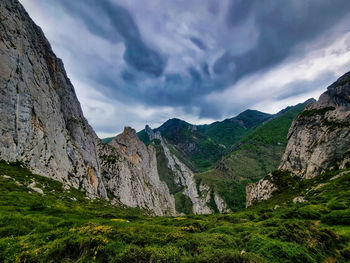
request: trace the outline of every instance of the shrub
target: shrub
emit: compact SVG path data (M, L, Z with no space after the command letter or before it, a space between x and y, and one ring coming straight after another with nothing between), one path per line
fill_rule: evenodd
M323 222L330 225L338 225L336 224L343 225L350 225L350 209L346 209L348 210L339 210L333 211L330 213L322 217L322 222Z
M317 206L309 205L310 206L305 206L298 209L297 212L300 217L307 219L319 219L321 216L321 214Z

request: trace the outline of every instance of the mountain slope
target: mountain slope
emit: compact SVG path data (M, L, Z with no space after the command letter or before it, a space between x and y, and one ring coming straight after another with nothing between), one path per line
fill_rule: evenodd
M174 201L170 195L166 184L161 183L156 172L157 166L137 161L119 145L109 146L102 142L96 135L84 116L72 84L67 76L62 61L56 57L42 31L32 20L17 0L1 0L0 5L0 144L0 159L7 161L20 161L36 173L52 178L61 182L67 187L72 187L86 191L87 196L91 198L101 197L108 199L116 205L138 206L149 210L153 213L159 215L171 215L176 214ZM126 142L125 148L132 147L131 142ZM150 156L155 158L154 151Z
M252 110L248 110L235 117L219 122L215 122L208 125L193 125L179 119L171 119L167 121L157 129L154 129L155 132L159 131L164 138L174 147L178 157L186 162L187 166L191 168L194 171L204 171L210 168L227 153L231 146L239 141L253 129L265 121L269 119L272 115ZM139 138L147 144L150 141L144 129L138 133Z
M294 119L304 108L310 101L290 107L275 115L273 118L259 126L249 134L238 144L232 148L232 152L220 160L215 167L215 168L202 173L196 174L197 181L207 184L218 192L224 199L229 207L234 210L243 208L245 203L245 188L248 183L255 182L262 178L267 174L278 168L280 162L287 143L287 136L290 125Z
M84 117L72 85L66 74L62 61L55 56L49 43L40 28L35 25L19 2L14 0L5 0L0 2L0 19L1 23L0 34L0 117L0 158L9 161L20 161L28 163L32 170L78 188L82 187L91 195L97 195L106 197L106 191L101 178L97 149L98 138Z
M298 117L293 124L288 135L289 140L288 145L281 164L280 169L288 170L295 174L304 178L310 178L320 173L325 170L342 168L346 166L350 166L350 72L348 72L327 88L327 91L321 95L317 103L311 104Z
M225 145L228 148L234 144L240 141L247 133L251 129L258 126L272 117L272 115L254 110L247 110L234 117L220 122L216 122L209 125L201 125L197 128L217 143Z

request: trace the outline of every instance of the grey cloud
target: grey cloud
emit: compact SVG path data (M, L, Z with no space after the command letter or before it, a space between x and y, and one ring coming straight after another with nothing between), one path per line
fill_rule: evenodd
M314 39L328 29L335 25L347 11L342 5L350 6L345 0L340 0L335 3L329 0L321 2L314 0L289 0L282 3L273 0L259 1L233 0L226 15L225 24L211 28L210 22L206 28L200 25L192 27L184 22L193 32L185 36L198 47L198 51L183 48L184 56L195 58L193 66L185 66L181 60L172 54L172 50L167 50L165 56L146 45L135 19L138 15L142 15L142 19L153 20L152 14L137 13L133 8L136 3L124 7L109 0L103 1L87 0L83 3L76 1L63 0L64 6L83 21L91 33L102 37L111 42L123 41L126 47L123 57L126 66L114 71L102 66L94 70L91 77L97 83L104 84L105 92L118 99L122 98L152 106L161 106L182 107L191 110L194 103L200 108L201 116L216 116L220 114L220 107L210 107L202 100L206 95L215 90L219 91L231 86L240 79L261 70L266 70L287 58L298 45ZM253 19L258 36L257 44L248 51L229 50L231 40L240 43L232 46L249 46L251 40L237 35L232 35L236 27L245 27L248 19ZM156 8L155 13L166 14L166 9L179 8L185 12L187 8L195 10L201 5L200 1L191 1L188 6L178 2L164 3ZM208 14L200 19L210 19L211 14L224 16L222 3L214 8L213 1L208 1ZM221 48L228 48L214 63L210 63L207 54ZM154 28L146 27L143 32L148 31L153 33L152 46L156 47L162 44L158 39ZM211 31L216 42L213 48L208 49L206 33ZM170 73L166 72L167 60L177 61L175 71ZM173 31L165 32L167 38L176 35ZM146 9L148 3L144 2L141 6ZM163 15L164 19L170 19L169 15ZM163 25L157 21L156 28ZM171 24L177 21L163 21ZM154 4L158 0L149 0ZM328 16L324 16L326 9ZM216 73L211 76L210 72Z
M290 97L297 96L302 94L306 94L312 91L317 89L321 89L323 90L325 89L324 85L325 83L329 84L335 81L339 76L335 76L334 72L326 70L327 71L320 72L315 79L309 80L302 80L294 81L288 84L281 87L281 92L276 96L276 100L282 100L286 99Z
M62 59L66 62L69 75L105 95L108 99L141 105L152 109L162 106L174 109L183 109L187 114L203 118L222 118L224 113L230 116L258 103L261 98L252 96L239 102L237 97L228 98L230 107L222 103L208 101L208 94L235 89L237 82L251 76L263 76L264 73L301 58L309 51L305 47L322 37L328 41L324 47L350 30L348 23L340 24L350 13L350 0L286 0L282 1L270 0L229 0L225 1L205 0L172 1L154 0L19 0L41 8L41 21L46 21L52 32L65 25L66 27L49 39L56 51L56 43L60 43L58 49L70 50L62 53L70 54ZM274 99L280 100L309 92L318 87L324 87L331 82L333 76L325 72L322 76L317 76L308 82L295 82L282 86ZM57 23L57 17L50 22L50 17L59 11L70 17L65 23ZM74 33L83 24L90 34L85 38L85 29L78 34ZM340 26L340 31L330 33L335 26ZM74 23L74 31L66 25L70 23ZM106 132L114 128L106 124ZM99 130L103 131L103 124L99 123ZM92 114L99 114L91 109ZM89 43L90 38L95 41Z
M90 31L92 33L104 38L109 41L115 42L120 41L119 35L122 37L126 47L124 58L126 62L137 70L144 72L156 77L162 74L166 63L165 59L157 52L148 47L143 41L137 25L128 10L123 7L108 0L101 1L97 0L87 0L83 3L78 1L62 0L61 3L65 9L76 16L80 17Z
M280 62L292 53L294 48L301 44L316 38L321 34L325 33L344 17L350 13L350 1L345 0L331 1L304 0L306 1L292 0L280 2L273 0L260 1L256 0L249 1L243 0L236 0L232 2L226 19L228 27L233 27L245 20L253 17L255 21L255 25L259 32L259 36L257 45L249 51L239 55L231 56L229 52L226 53L215 62L214 71L219 73L223 73L229 65L235 64L235 75L233 82L246 75L262 69L266 69Z
M207 48L203 41L200 39L196 37L190 37L190 39L196 46L202 50L206 50Z

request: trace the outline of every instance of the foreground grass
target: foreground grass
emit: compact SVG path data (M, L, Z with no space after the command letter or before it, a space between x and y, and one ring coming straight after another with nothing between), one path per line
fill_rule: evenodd
M203 216L190 215L179 217L152 217L137 209L113 207L103 200L87 200L82 192L74 189L64 190L59 182L32 174L18 164L0 163L0 262L188 262L347 262L350 258L350 172L340 171L326 174L305 183L300 182L278 193L270 200L234 214L218 214ZM302 194L309 202L295 204L291 201L295 196ZM44 191L43 195L32 190L27 186L33 182ZM328 180L341 172L342 176L334 180Z

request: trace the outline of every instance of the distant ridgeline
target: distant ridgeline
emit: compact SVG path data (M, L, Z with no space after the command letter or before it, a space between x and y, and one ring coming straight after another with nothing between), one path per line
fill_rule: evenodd
M248 183L255 182L274 170L278 167L287 143L287 136L290 125L295 118L305 107L309 103L315 101L311 99L303 103L285 109L273 115L253 110L247 110L235 117L207 125L193 125L178 119L170 119L158 128L153 130L148 126L137 134L146 145L156 145L154 134L158 134L158 138L162 138L164 144L171 150L174 155L194 173L195 180L197 185L202 184L209 186L211 190L223 198L227 206L231 210L242 209L245 205L245 188ZM159 170L161 178L163 171ZM157 158L162 155L158 154Z

